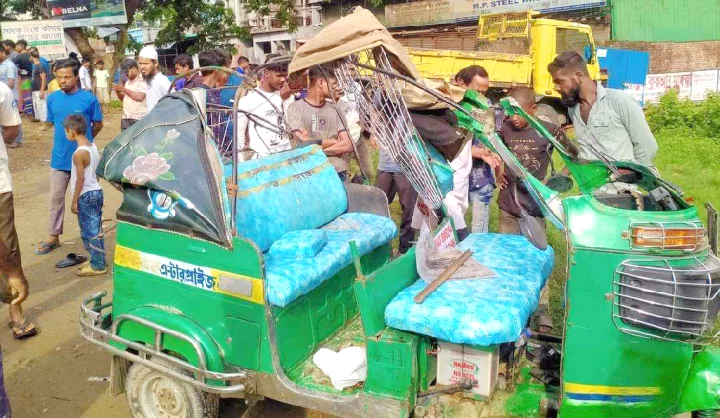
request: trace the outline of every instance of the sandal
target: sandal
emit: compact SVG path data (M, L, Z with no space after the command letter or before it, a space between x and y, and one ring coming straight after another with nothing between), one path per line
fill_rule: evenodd
M17 323L11 323L13 334L14 339L19 340L28 338L36 335L38 331L34 324L31 323L26 320L22 324L18 325Z
M77 270L77 276L82 277L90 277L95 276L102 275L107 273L107 269L97 270L96 270L90 265L88 264L81 267L81 268Z
M57 248L61 246L60 242L54 243L51 244L43 241L38 246L35 250L34 249L35 254L42 255L50 253L52 251Z
M73 253L69 253L65 258L59 261L55 264L56 268L65 268L81 264L87 261L87 257Z

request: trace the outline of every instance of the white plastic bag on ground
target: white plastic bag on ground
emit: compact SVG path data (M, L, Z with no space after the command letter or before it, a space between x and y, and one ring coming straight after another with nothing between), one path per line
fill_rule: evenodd
M416 265L419 275L425 282L429 283L435 280L453 261L461 256L463 251L456 248L447 248L442 250L438 250L427 222L423 221L421 227L418 240L416 246ZM469 258L451 277L451 279L475 279L495 277L495 273L488 268L472 258Z
M357 383L365 381L367 376L367 366L366 351L365 347L359 347L353 346L341 350L338 352L324 348L319 349L313 356L313 362L324 374L330 378L335 389L339 390L356 385Z

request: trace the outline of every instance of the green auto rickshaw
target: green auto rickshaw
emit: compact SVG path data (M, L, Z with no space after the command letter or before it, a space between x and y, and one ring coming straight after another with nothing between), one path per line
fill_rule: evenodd
M720 264L717 255L717 214L710 208L706 227L678 189L649 168L634 163L579 159L569 142L559 141L509 99L501 102L506 114L521 113L556 147L577 185L578 193L561 194L529 175L493 131L493 110L483 98L468 93L454 110L462 127L484 140L524 182L552 224L566 233L568 261L563 337L530 332L527 325L554 266L554 250L524 236L473 233L456 247L473 251L472 258L495 273L489 278L446 281L420 304L412 299L427 286L419 277L415 248L393 260L391 243L397 232L384 193L372 187L341 182L319 146L303 147L239 163L235 146L230 163L218 151L203 100L186 90L166 96L148 116L124 132L104 150L98 174L123 188L124 200L119 208L111 303L105 292L89 296L81 306L80 323L83 337L111 352L111 393L125 393L133 417L216 417L220 398L243 398L250 405L267 398L341 417L663 417L680 416L713 417L720 408L720 357L714 325L720 306ZM319 34L338 36L338 44L351 48L336 75L342 87L363 104L364 118L375 118L390 108L399 118L408 112L396 82L409 80L430 95L438 93L417 81L394 41L368 11L361 9L338 21L376 36L377 42L351 46L334 22ZM340 351L348 347L365 348L360 382L342 388L312 361L320 348ZM447 164L405 124L411 137L396 139L397 145L415 158L432 191L443 190L441 175ZM554 373L542 374L541 352L556 351ZM376 125L372 134L394 140Z

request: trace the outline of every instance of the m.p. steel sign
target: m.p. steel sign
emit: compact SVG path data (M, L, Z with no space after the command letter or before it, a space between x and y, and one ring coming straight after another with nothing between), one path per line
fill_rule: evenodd
M484 14L502 13L506 12L532 10L543 12L550 12L581 9L606 5L606 1L578 0L423 0L385 6L386 26L391 27L422 25L444 23L467 19Z

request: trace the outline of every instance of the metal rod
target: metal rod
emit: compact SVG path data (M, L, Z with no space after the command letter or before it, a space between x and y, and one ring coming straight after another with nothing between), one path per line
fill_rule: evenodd
M418 394L417 397L419 399L439 394L452 393L460 391L468 391L472 389L476 381L469 379L463 379L461 382L454 384L441 387L436 387L427 391Z

